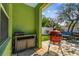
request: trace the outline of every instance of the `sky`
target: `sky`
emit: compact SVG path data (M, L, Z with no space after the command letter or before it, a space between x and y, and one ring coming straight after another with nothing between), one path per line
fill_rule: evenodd
M42 10L42 14L46 16L47 17L54 18L54 20L57 16L57 14L56 14L59 10L59 9L62 5L62 3L56 3L54 4L53 4L47 8L43 11ZM65 25L65 22L59 23L62 27L63 26Z
M58 11L62 4L60 3L57 3L53 4L44 10L44 11L41 13L47 17L53 18L57 16L56 12Z

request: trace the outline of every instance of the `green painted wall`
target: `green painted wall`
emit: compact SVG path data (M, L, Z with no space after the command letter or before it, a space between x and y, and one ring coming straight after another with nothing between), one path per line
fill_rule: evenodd
M9 20L8 23L9 21L8 25L9 23L8 30L8 38L4 43L0 45L0 55L5 56L6 55L8 55L6 56L11 55L12 51L12 5L10 4L7 4L3 5L6 11L9 16Z
M36 25L37 23L36 28L37 39L37 43L36 41L37 44L37 47L40 48L42 47L42 34L41 36L42 30L42 9L40 7L42 6L42 2L41 4L38 4L35 9L36 13Z
M9 39L6 40L8 41L6 41L1 45L0 46L0 56L3 55L4 51L5 51L7 46L8 46ZM6 55L7 55L7 54L6 53Z
M13 4L13 12L12 10L13 14L13 32L19 32L17 31L25 32L27 34L34 34L36 30L35 29L35 9L26 5L21 3L16 3L18 4Z
M37 5L35 9L36 15L36 31L37 37L37 41L36 44L37 42L37 47L40 48L42 47L42 33L41 35L42 31L42 16L43 4L45 3L41 3ZM47 4L46 2L45 6Z
M12 39L11 39L12 38L12 30L13 30L13 33L17 31L21 31L21 32L24 32L28 34L33 34L36 33L36 28L35 28L36 27L35 24L36 24L36 21L35 20L37 20L35 19L35 9L24 4L12 4L12 5L11 4L3 4L4 7L8 15L9 15L10 19L9 19L9 32L8 34L10 39L7 40L6 42L2 45L2 47L0 48L0 55L11 55L11 52L12 52ZM12 21L12 20L14 20ZM13 25L13 26L12 25ZM12 29L13 28L13 29Z
M41 12L39 8L40 8L41 4L39 5L35 8L33 8L21 3L17 4L11 4L13 5L9 4L8 3L8 8L7 5L5 6L6 10L9 15L10 18L9 23L9 34L10 40L5 43L0 50L0 53L2 50L2 53L0 55L11 55L12 49L12 31L13 33L18 31L25 32L27 34L32 34L36 33L37 35L37 40L36 44L37 42L37 47L40 48L42 44L41 41L41 37L42 39L41 34Z
M12 40L10 39L7 44L3 53L1 54L4 56L10 56L12 54L12 50L11 46L12 44Z

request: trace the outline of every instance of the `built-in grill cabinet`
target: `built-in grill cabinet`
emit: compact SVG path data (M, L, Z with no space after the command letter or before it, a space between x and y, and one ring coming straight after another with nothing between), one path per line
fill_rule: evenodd
M14 37L15 42L14 45L15 47L14 48L15 52L20 52L18 51L26 50L28 48L34 48L35 47L36 35L21 35L19 36L20 35Z

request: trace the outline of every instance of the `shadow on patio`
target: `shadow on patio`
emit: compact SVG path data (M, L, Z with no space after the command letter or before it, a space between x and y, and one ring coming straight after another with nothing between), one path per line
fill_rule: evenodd
M53 45L51 45L49 53L48 52L48 41L43 41L42 44L42 48L38 49L28 49L25 51L19 53L18 52L18 56L64 56L62 55L67 56L79 56L79 48L78 44L67 42L69 41L62 40L61 47L62 47L62 51L58 49L58 46L56 45L51 44ZM15 56L17 55L17 54L12 55ZM63 55L62 53L63 51Z
M48 45L48 41L43 41L42 44L42 48L35 52L38 53L34 55L48 56L64 56L62 55L67 56L78 56L79 54L79 48L78 44L70 42L63 40L62 41L61 46L62 50L59 50L57 45L51 45L49 54L47 53Z

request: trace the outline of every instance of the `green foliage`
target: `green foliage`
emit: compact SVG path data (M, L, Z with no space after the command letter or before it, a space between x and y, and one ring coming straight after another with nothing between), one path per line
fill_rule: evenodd
M76 3L65 3L67 4L63 4L60 9L61 12L58 12L59 16L63 16L65 19L66 20L70 20L68 21L73 20L79 20L79 4L78 3L74 4ZM63 18L63 20L64 20L64 19Z
M42 35L42 41L47 41L49 38L49 36Z
M59 16L59 20L63 19L61 20L66 21L72 21L70 22L72 23L68 22L70 23L67 23L68 31L68 33L71 27L71 33L73 31L73 27L74 28L76 23L77 23L79 19L79 4L78 3L74 4L76 3L65 3L67 4L63 4L60 9L61 12L58 12ZM75 20L77 22L75 23L74 22ZM73 25L71 24L73 24L75 24Z
M43 16L42 21L42 27L53 27L54 25L54 21L50 18L46 18L43 14L42 18ZM50 19L50 20L49 21L49 19Z
M42 18L43 16L42 21L42 27L54 27L52 28L56 27L57 29L62 31L63 30L61 26L60 25L60 24L54 22L53 19L49 18L46 18L43 14ZM49 19L50 19L50 20L49 21Z
M43 16L42 21L42 27L49 27L50 22L48 17L47 19L45 16Z
M56 22L54 27L61 31L64 31L61 25L57 23Z

